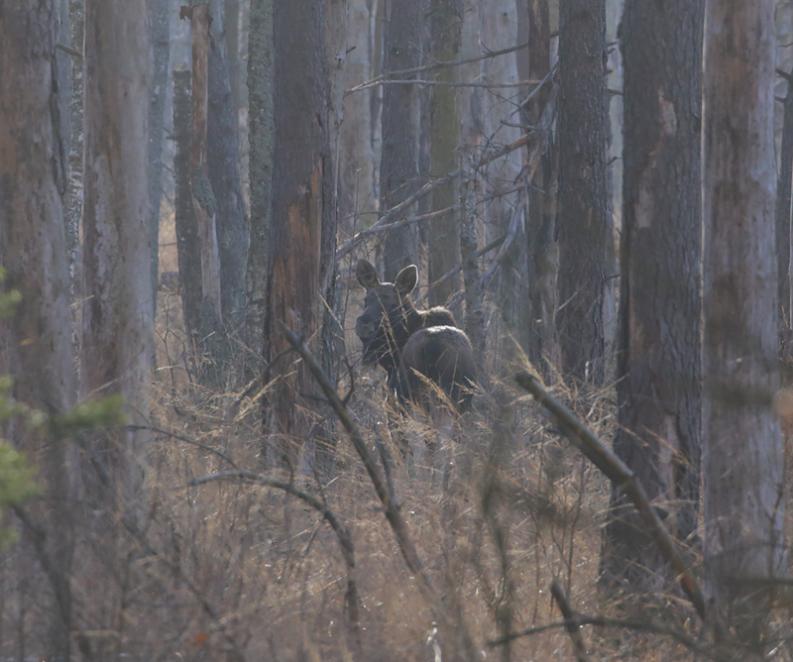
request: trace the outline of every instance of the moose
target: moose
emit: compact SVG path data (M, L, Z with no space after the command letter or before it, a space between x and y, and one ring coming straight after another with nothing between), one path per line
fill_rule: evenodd
M359 282L366 290L363 312L356 321L356 333L363 345L363 361L367 364L378 364L385 369L389 386L403 404L409 401L427 407L432 400L433 393L439 390L459 413L469 411L476 381L476 369L472 346L466 334L458 328L451 312L444 307L434 307L427 310L417 310L410 298L419 278L416 265L405 266L397 275L393 283L381 282L373 265L364 259L357 263L356 274Z

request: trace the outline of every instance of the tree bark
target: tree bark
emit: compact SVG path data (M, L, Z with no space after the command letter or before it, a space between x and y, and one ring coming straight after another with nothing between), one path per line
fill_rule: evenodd
M460 136L457 102L457 89L450 85L457 81L456 68L440 68L434 78L438 85L431 88L429 113L430 173L431 177L442 177L457 169L457 153ZM455 209L432 221L432 229L427 232L429 301L431 305L444 305L459 289L459 277L448 278L435 286L435 281L460 265L460 215ZM431 14L431 57L433 62L452 61L459 59L461 45L463 14L463 0L431 0L430 10ZM452 180L432 192L432 211L455 208L459 195L459 182Z
M156 316L159 264L159 240L160 210L163 188L163 146L165 134L165 112L167 92L170 51L170 39L169 2L165 0L148 0L152 49L153 53L151 93L149 103L148 183L149 197L151 209L150 222L152 253L151 267L153 292L152 299L153 309Z
M790 280L791 230L791 206L793 183L793 80L788 79L787 84L787 91L784 103L781 148L775 213L776 221L776 244L779 318L779 335L782 357L791 355L791 342L793 342L793 325L790 314L791 293Z
M548 146L528 194L529 202L526 233L528 262L527 341L526 350L529 360L544 375L549 375L548 362L555 364L558 357L554 341L554 314L556 309L558 246L554 240L557 212L559 157L557 139L552 136L548 142ZM548 0L529 0L527 17L529 42L526 64L526 74L522 78L533 80L544 80L551 70L551 18ZM529 126L537 126L548 99L551 87L547 85L545 89L533 96L524 109L524 116Z
M491 332L491 347L495 352L497 362L513 363L516 359L518 346L526 347L528 323L526 301L528 297L528 282L525 225L526 206L523 191L515 190L522 168L522 152L516 150L490 163L480 172L482 195L486 200L481 207L485 223L485 240L489 242L499 236L508 235L499 253L493 297L499 314L500 324L495 333ZM481 96L484 141L482 147L484 154L520 139L521 129L516 124L518 116L515 100L509 98L510 91L503 89L483 89ZM489 50L500 50L514 46L519 42L517 8L514 0L487 0L479 3L482 46ZM484 59L481 63L481 83L488 84L519 83L517 54L513 52L494 58ZM511 94L518 98L520 88L515 88Z
M475 166L480 157L483 140L482 119L481 88L461 88L459 99L460 144L459 148L462 173L460 228L460 247L465 306L464 326L477 356L484 356L486 338L484 296L481 280L481 271L477 256L481 221L476 204L476 198L482 195ZM468 60L480 56L480 23L476 0L464 0L460 58ZM460 67L461 80L477 80L480 74L481 62L474 62Z
M250 12L248 75L249 110L250 170L250 246L247 270L248 314L247 318L248 342L255 347L264 339L268 284L268 251L272 206L273 144L273 0L252 0Z
M191 17L192 45L192 111L191 190L201 258L201 279L202 305L208 328L219 329L223 319L220 276L220 261L217 234L217 206L209 177L208 154L209 60L211 18L209 0L192 0Z
M77 385L74 363L68 265L62 197L66 189L66 151L58 112L55 52L58 24L55 3L14 3L3 8L0 23L0 140L0 267L6 270L7 281L3 287L18 290L23 298L10 319L3 322L4 351L0 374L10 372L14 379L13 397L20 402L52 414L63 413L74 405ZM48 621L49 635L34 654L51 659L69 660L72 619L69 579L73 553L73 526L70 512L76 469L76 459L66 444L20 424L12 436L17 444L39 468L40 483L44 489L44 505L35 512L49 532L43 550L58 570L51 580L52 592ZM20 576L28 564L21 563Z
M667 513L666 527L683 542L697 529L701 428L700 270L701 266L701 87L703 0L679 0L661 7L653 3L628 3L621 23L624 70L624 161L621 294L617 384L618 424L613 450L637 476L651 498ZM625 515L629 510L619 487L612 490L612 520L606 528L602 566L604 578L611 582L624 582L630 591L660 592L673 586L676 578L635 516Z
M174 85L173 122L176 150L174 158L175 210L175 223L181 299L186 335L197 348L200 343L202 324L202 303L200 246L198 238L190 184L192 143L192 121L191 72L187 70L175 70L173 74Z
M416 85L386 84L383 91L382 142L380 173L381 197L380 209L385 211L416 192L418 186L420 121L419 91ZM414 68L420 65L422 52L422 0L385 0L384 67L385 76L394 71ZM386 280L392 280L400 269L419 260L419 244L418 231L415 225L408 225L388 232L384 242L384 272ZM416 78L414 74L399 74L390 78L402 80ZM412 207L404 212L409 216L412 212Z
M209 181L215 201L220 280L220 292L223 321L228 328L237 329L242 320L246 302L246 272L250 235L245 215L240 168L239 122L235 110L230 63L226 48L223 18L223 0L212 0L210 4L211 12L208 93L207 153Z
M150 46L148 37L146 0L85 0L85 172L84 215L84 270L86 302L83 323L83 372L85 393L93 395L120 393L130 423L144 423L148 415L148 388L153 360L153 308L152 304L150 211L147 174L149 75ZM121 445L113 445L101 456L107 459L106 471L127 508L138 502L142 485L145 434L129 432Z
M777 360L778 337L777 272L771 256L775 254L775 228L774 211L776 184L774 149L774 1L768 0L737 4L726 0L708 0L706 7L704 90L704 348L703 353L704 401L703 472L705 539L704 557L706 585L714 618L728 618L744 643L758 643L767 625L773 586L762 581L780 576L783 569L783 484L784 448L779 426L772 413L771 401L779 382Z
M605 0L566 0L561 3L559 56L560 72L560 104L559 127L560 175L558 234L559 250L559 308L556 316L563 375L581 382L601 383L604 377L604 295L607 275L606 271L611 222L608 197L606 151L608 128L605 81Z
M273 89L275 138L274 153L279 155L279 167L274 171L272 220L270 237L268 315L265 333L266 383L273 383L267 401L268 456L273 464L293 471L297 469L301 450L306 439L315 440L319 454L328 451L317 462L322 465L329 461L333 441L316 437L321 434L316 400L311 397L317 388L304 364L295 365L282 325L316 342L326 343L323 296L331 310L335 271L335 228L332 194L332 170L329 151L329 90L324 39L324 11L322 3L295 3L290 0L277 0L274 6L274 80ZM294 40L296 25L304 32L305 40ZM327 363L328 354L326 345L320 351Z

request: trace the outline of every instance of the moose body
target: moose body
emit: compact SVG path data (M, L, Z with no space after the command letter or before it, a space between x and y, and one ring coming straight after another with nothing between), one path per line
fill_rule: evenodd
M417 310L409 297L419 279L415 264L404 268L397 274L394 283L380 282L375 269L368 261L360 260L357 266L357 278L366 290L364 309L356 322L356 332L363 345L363 358L365 363L381 365L387 372L389 387L395 391L402 402L412 401L426 406L438 388L459 412L469 410L476 379L476 370L472 347L466 334L457 327L452 313L446 308L436 307L425 310Z

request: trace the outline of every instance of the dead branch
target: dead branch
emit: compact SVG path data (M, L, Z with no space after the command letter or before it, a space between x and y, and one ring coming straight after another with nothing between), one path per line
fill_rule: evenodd
M525 371L520 371L515 378L518 384L535 398L539 404L549 412L567 438L577 448L619 489L623 492L633 504L661 553L677 575L681 587L691 602L701 619L705 620L705 601L699 585L677 548L674 540L664 526L637 477L621 459L609 448L567 407L554 398L532 375Z
M530 146L530 152L525 171L530 175L529 182L538 168L547 140L547 133L555 113L556 87L551 93L537 129L522 135L514 141L482 157L472 170L478 170L514 151L523 147ZM391 222L394 218L438 188L444 186L464 173L465 169L459 168L443 176L425 183L418 191L382 214L370 227L357 233L349 240L337 248L336 259L340 260L345 257L367 238L385 230L385 226ZM394 224L386 229L394 229L399 226ZM410 222L412 219L403 219L400 223ZM448 210L441 210L432 214L442 213Z
M576 620L576 614L572 608L562 587L558 580L554 579L550 586L551 593L559 608L565 620L565 627L571 640L577 661L580 662L588 662L589 658L586 652L586 647L580 631L580 626Z
M370 88L379 84L393 76L403 76L433 71L441 69L458 67L509 54L528 47L528 41L515 46L494 51L490 51L483 55L469 58L450 61L443 61L408 69L396 70L382 74L373 79L361 83L345 91L345 96Z

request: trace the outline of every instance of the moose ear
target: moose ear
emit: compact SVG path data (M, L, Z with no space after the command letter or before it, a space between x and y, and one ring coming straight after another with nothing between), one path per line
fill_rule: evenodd
M361 258L356 265L356 274L359 282L365 289L370 289L379 285L379 279L375 268L371 263Z
M416 265L409 265L400 270L395 279L395 285L400 294L405 295L410 294L416 286L418 278L418 270Z

